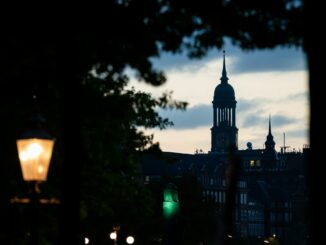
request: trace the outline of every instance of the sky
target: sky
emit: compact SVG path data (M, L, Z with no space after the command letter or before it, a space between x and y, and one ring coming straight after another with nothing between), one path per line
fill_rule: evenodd
M285 132L285 145L288 146L288 151L301 150L304 144L308 144L309 116L309 106L308 75L306 65L305 56L302 50L294 48L278 48L269 50L246 52L227 43L225 47L226 53L226 68L229 82L234 88L237 102L236 113L237 113L238 141L239 149L246 149L247 142L251 142L254 149L263 148L268 131L268 118L271 114L272 122L272 131L278 152L282 146ZM197 149L207 153L210 149L211 143L210 127L212 127L213 113L212 104L214 89L220 82L222 67L223 54L221 50L211 50L205 58L199 59L190 59L184 54L177 55L165 54L160 58L152 60L155 67L164 71L167 77L167 81L163 86L155 87L137 81L133 78L130 85L139 90L150 92L155 98L166 91L173 91L173 99L184 101L189 103L186 111L167 110L159 110L161 116L167 117L174 122L174 126L164 130L147 130L147 133L154 134L154 141L159 141L162 151L188 153L194 153Z

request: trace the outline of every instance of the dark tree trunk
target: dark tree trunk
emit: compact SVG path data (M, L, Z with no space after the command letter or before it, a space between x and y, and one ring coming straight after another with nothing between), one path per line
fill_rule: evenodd
M56 41L56 54L57 74L56 78L60 89L61 99L61 103L63 134L63 144L64 156L62 166L62 203L60 229L61 229L60 244L67 244L72 245L80 243L80 219L79 215L80 209L80 197L81 175L82 162L80 153L82 145L81 142L80 107L80 82L77 76L78 72L77 65L77 55L75 38L73 29L63 28L63 32L58 34Z
M309 206L309 218L310 226L309 230L310 244L320 244L320 241L324 241L324 226L319 224L325 222L325 203L322 199L325 191L324 186L325 173L323 168L325 164L324 143L326 137L325 130L326 125L325 114L323 107L325 103L325 93L324 84L325 68L324 63L325 40L323 32L324 30L322 19L325 14L321 3L309 1L305 1L305 42L304 47L307 54L309 73L310 105L310 139L311 149L307 166L308 170Z

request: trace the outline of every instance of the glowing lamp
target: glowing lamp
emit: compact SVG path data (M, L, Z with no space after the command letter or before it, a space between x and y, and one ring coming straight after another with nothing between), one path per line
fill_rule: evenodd
M85 237L84 240L84 244L89 244L90 241L88 237Z
M117 239L117 232L113 231L115 232L111 232L110 235L110 239L115 240Z
M126 239L127 244L133 244L134 242L134 237L132 236L128 236Z
M20 163L23 175L24 181L46 181L51 158L54 144L54 140L44 131L40 129L36 129L23 134L21 138L16 141Z

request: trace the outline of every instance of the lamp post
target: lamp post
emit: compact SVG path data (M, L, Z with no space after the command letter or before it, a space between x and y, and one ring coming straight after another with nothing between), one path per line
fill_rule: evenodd
M110 240L111 238L114 242L114 245L117 245L117 231L114 231L110 233Z
M40 128L40 124L38 122L34 128L26 132L16 141L20 163L24 180L32 185L32 192L30 201L32 218L31 216L31 244L35 245L38 244L38 207L40 202L39 197L40 192L39 185L41 182L46 181L53 148L54 144L54 139L46 132Z

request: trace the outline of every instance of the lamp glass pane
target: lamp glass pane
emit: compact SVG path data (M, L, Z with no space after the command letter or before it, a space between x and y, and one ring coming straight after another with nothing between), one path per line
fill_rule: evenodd
M48 170L52 154L53 147L54 143L54 140L42 139L38 139L35 138L31 139L23 139L17 140L17 145L20 162L24 180L27 181L46 181L47 177Z

